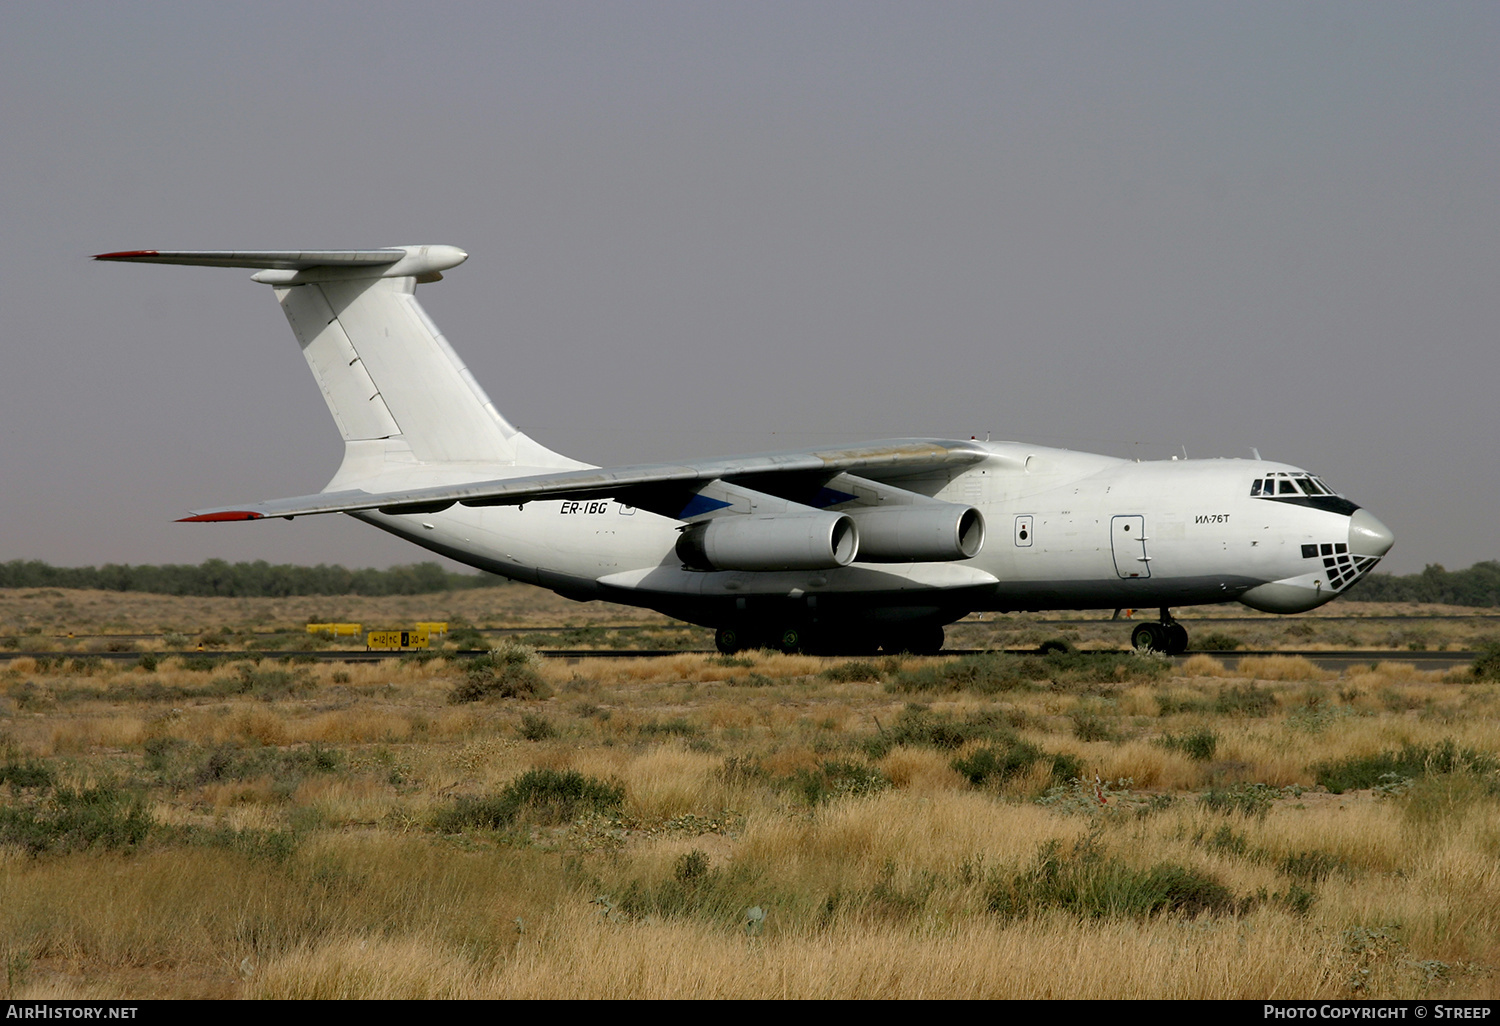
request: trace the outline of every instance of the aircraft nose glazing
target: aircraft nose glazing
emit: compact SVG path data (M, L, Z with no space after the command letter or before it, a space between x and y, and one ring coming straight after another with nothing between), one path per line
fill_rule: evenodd
M1378 558L1384 556L1394 544L1394 535L1387 527L1365 509L1358 509L1350 516L1348 540L1350 552L1357 556Z

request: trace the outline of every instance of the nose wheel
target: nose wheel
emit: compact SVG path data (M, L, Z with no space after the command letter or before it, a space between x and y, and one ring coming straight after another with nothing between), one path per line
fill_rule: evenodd
M1188 634L1185 628L1171 617L1168 609L1162 609L1162 622L1138 624L1131 633L1131 643L1133 648L1138 651L1172 655L1180 655L1188 649Z

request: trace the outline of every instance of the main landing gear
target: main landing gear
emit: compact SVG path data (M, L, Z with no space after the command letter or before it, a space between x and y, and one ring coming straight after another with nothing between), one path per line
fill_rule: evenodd
M1137 651L1176 655L1184 653L1188 646L1188 635L1186 629L1172 617L1168 608L1162 607L1160 611L1160 623L1143 623L1136 626L1131 633L1131 645Z

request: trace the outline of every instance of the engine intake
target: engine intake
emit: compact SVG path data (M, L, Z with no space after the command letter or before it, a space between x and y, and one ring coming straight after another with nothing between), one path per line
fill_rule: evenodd
M860 533L849 514L814 512L758 515L727 515L690 525L681 531L675 551L684 565L697 570L735 570L762 571L832 569L850 564L861 549Z

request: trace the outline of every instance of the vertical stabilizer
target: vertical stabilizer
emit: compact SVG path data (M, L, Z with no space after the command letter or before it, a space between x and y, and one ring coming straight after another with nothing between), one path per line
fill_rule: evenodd
M440 280L442 271L461 263L468 255L451 246L410 246L371 250L321 251L133 251L100 255L97 259L263 269L253 278L272 286L346 444L346 458L328 488L356 486L392 471L424 466L471 466L476 473L493 474L503 467L574 468L585 466L544 448L507 422L416 300L416 284Z
M415 460L424 463L513 463L517 461L516 429L505 421L415 299L413 278L370 278L276 288L277 296L346 442L400 437L407 443Z

